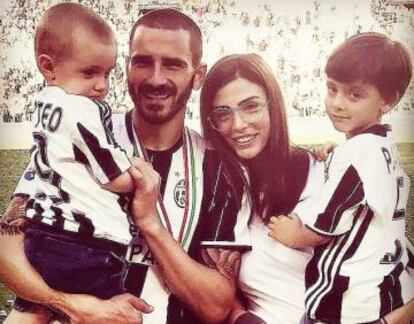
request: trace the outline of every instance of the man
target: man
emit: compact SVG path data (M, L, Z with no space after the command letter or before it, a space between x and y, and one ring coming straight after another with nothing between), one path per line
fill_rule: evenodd
M135 235L130 250L133 262L127 280L129 290L149 303L155 309L149 314L144 316L144 323L193 323L201 320L211 322L223 320L228 314L234 297L237 256L226 251L220 255L215 270L202 265L200 242L204 240L233 240L236 232L238 237L249 215L247 208L238 213L239 207L244 204L235 201L217 158L198 135L184 127L185 107L192 90L197 90L201 87L207 67L201 63L202 45L200 30L192 20L178 11L170 9L162 9L150 12L139 19L132 29L127 67L128 89L135 108L125 115L113 116L113 130L117 142L123 146L129 156L135 155L151 162L154 168L162 177L158 193L158 177L148 162L141 161L136 166L141 173L141 177L135 177L137 188L132 206L139 235ZM2 263L0 277L18 295L60 309L76 321L88 321L109 306L104 301L88 299L85 295L82 305L74 296L52 291L34 274L22 256L18 261L12 261L22 248L21 238L1 236L1 240L13 247L13 256L3 252L0 258ZM128 316L134 307L147 313L148 306L128 295L120 295L111 305L123 305L116 310ZM21 283L16 276L24 267L27 280ZM18 188L30 187L30 183L23 176ZM42 288L34 292L30 292L36 285ZM81 316L77 312L77 303L82 312ZM23 189L20 193L28 192Z

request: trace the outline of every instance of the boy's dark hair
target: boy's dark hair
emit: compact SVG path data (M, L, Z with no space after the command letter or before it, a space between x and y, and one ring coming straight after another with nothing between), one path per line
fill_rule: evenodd
M334 51L328 59L325 69L327 76L340 82L347 83L358 81L366 82L376 87L385 101L389 104L396 104L402 97L410 81L412 74L412 67L409 55L406 49L400 42L392 40L386 36L379 33L369 32L355 35L349 38Z
M190 33L190 46L192 53L192 58L193 66L198 66L201 60L202 52L202 36L200 28L197 25L190 17L175 9L169 8L165 8L161 9L154 9L145 14L138 19L133 26L130 35L129 44L131 45L136 29L140 26L144 26L155 29L174 30L182 29Z
M36 58L42 54L47 54L57 60L65 59L71 55L74 41L74 36L76 28L83 28L104 42L108 43L115 40L115 36L109 24L101 17L90 9L82 5L75 3L60 3L47 9L37 27L35 34L35 52Z

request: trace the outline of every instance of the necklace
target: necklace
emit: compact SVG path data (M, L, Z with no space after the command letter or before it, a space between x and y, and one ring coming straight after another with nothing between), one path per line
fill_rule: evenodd
M183 142L182 149L183 153L184 175L185 199L181 223L178 234L177 241L187 251L191 242L190 238L194 232L197 222L194 223L197 196L194 151L190 132L186 126L183 133ZM157 211L158 217L163 225L174 238L170 217L160 193L158 194ZM134 143L134 156L141 157L150 162L146 151L135 131L133 129ZM163 199L171 199L171 197L166 197Z

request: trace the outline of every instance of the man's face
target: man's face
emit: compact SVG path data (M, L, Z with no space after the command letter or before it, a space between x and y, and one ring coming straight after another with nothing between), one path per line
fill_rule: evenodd
M130 48L130 56L127 66L128 89L132 100L141 118L152 124L161 124L169 121L178 116L177 118L184 118L185 107L194 86L194 80L196 73L192 60L192 52L190 46L190 32L183 30L167 30L150 28L145 26L139 26L136 30Z

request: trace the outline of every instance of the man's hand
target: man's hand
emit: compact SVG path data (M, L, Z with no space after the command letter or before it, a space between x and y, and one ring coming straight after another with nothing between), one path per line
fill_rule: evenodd
M132 162L133 166L130 170L131 177L132 177L135 184L135 188L134 199L132 205L132 211L134 223L141 229L146 226L150 226L154 224L159 225L160 223L156 210L156 205L159 194L160 176L153 168L151 164L139 158L133 158Z
M16 235L24 231L28 224L29 224L29 220L25 218L25 206L28 199L22 197L16 196L11 200L9 205L0 220L0 233L8 235Z
M302 224L299 218L294 214L287 216L283 215L277 216L272 216L269 221L268 228L270 229L269 236L285 245L295 248L294 239L298 234L301 228Z
M62 294L59 303L52 302L51 306L63 312L70 318L70 322L79 324L81 323L108 324L127 323L142 324L142 313L151 313L153 308L144 301L130 294L124 294L116 296L108 300L102 300L92 296L80 294Z

